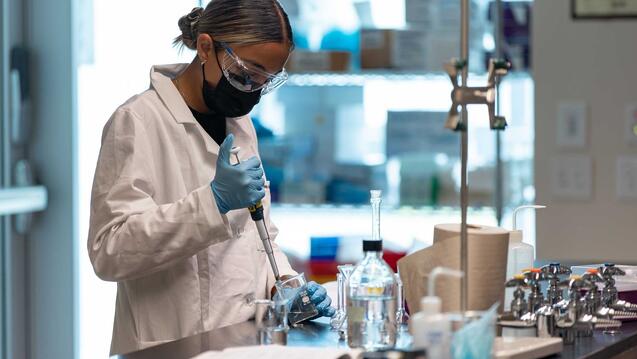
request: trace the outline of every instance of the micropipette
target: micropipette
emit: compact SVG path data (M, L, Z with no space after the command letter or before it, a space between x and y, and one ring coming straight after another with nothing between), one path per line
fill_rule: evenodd
M255 223L269 261L276 281L280 281L280 276L274 255L270 238L264 219L264 209L261 201L259 200L255 205L248 207L251 217ZM241 162L239 156L240 147L233 147L230 152L235 155L238 164Z

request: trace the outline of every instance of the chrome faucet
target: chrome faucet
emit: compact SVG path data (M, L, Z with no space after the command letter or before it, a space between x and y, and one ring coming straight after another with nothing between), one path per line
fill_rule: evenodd
M573 344L577 337L590 336L595 329L617 328L621 326L621 319L637 317L637 313L622 311L607 307L603 304L597 285L605 280L597 270L589 270L585 276L572 276L567 280L560 281L555 284L550 296L545 299L541 291L541 282L546 280L553 281L562 273L569 272L555 265L542 271L536 269L530 270L509 280L505 283L505 287L515 287L514 298L511 304L511 311L503 314L499 317L498 326L521 329L526 328L535 328L537 337L562 337L565 344ZM527 302L524 298L524 290L530 290ZM569 291L567 298L561 298L565 290Z
M526 279L526 282L531 291L528 297L528 308L529 312L534 313L541 307L544 305L544 296L542 292L541 281L547 281L548 277L540 269L534 268L529 270L528 270L523 273Z
M618 296L618 292L615 283L616 283L614 277L618 275L623 276L626 274L623 270L617 267L612 263L607 263L602 266L598 268L599 273L601 274L605 281L605 285L602 291L602 300L606 306L611 307L619 300Z
M561 276L570 275L572 272L570 268L554 262L541 268L542 271L547 278L549 285L547 289L546 300L549 305L554 305L558 303L564 299L563 294L563 289L559 289L559 285L561 278L562 280Z
M598 283L604 283L605 281L604 277L601 275L597 269L589 269L586 273L582 275L582 279L588 281L593 284L583 299L585 306L585 310L587 314L595 314L603 307L602 298L598 287Z
M585 314L598 317L598 311L603 307L601 295L599 290L598 283L603 283L604 279L597 269L589 269L582 275L582 279L590 284L589 288L586 294L582 299L584 306L584 310ZM580 336L587 336L589 337L593 335L592 327L591 329L580 332ZM610 317L606 319L613 319Z
M626 275L625 271L615 266L615 264L607 263L597 269L605 280L605 285L602 291L602 301L605 306L620 311L637 312L637 304L632 303L619 299L618 295L618 291L615 285L616 283L614 276L622 276Z
M564 289L568 289L569 294L569 298L560 302L556 306L559 312L559 318L556 323L557 332L563 339L565 344L573 344L577 337L588 336L592 335L592 330L597 329L616 328L621 326L621 321L614 319L610 319L598 316L597 312L591 313L588 312L590 306L582 293L586 291L586 295L591 301L596 300L594 294L589 297L588 293L597 291L597 284L590 279L595 277L592 274L586 277L578 276L573 276L568 280L560 282L559 287Z
M594 283L604 282L604 288L599 292L587 294L588 306L591 307L589 311L595 313L599 317L611 319L618 319L622 320L631 319L637 319L637 305L623 300L619 299L614 277L616 275L625 275L624 271L613 264L608 263L596 270L589 270L585 276L593 272L598 272L593 278Z
M528 312L528 303L525 298L525 294L524 289L528 288L526 281L525 275L516 275L505 283L505 287L510 288L516 288L513 294L513 299L510 306L510 312L513 319L519 319Z

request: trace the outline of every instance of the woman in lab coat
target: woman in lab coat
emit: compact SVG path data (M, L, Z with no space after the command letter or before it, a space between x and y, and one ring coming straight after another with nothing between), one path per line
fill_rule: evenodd
M246 208L262 199L271 237L275 238L278 231L269 217L270 198L258 155L256 132L248 115L261 96L282 84L287 77L283 68L293 48L293 36L287 15L276 0L213 0L205 9L197 8L179 20L180 36L174 41L198 52L191 64L153 66L150 73L150 89L134 96L116 110L103 130L102 144L93 184L88 250L96 274L101 278L118 284L111 353L117 355L251 319L254 314L254 300L270 297L274 284L274 278L255 226ZM312 282L309 292L321 315L332 316L334 311L323 287ZM275 256L282 276L295 274L286 257L274 243ZM237 165L230 156L232 146L240 146L242 163Z

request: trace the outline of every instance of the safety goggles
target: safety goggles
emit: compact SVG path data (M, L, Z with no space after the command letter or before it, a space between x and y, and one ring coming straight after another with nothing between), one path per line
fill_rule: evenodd
M288 75L285 69L275 74L269 73L258 67L239 58L228 45L222 42L217 42L225 51L221 64L221 68L224 75L231 85L237 89L244 92L253 92L260 91L263 96L284 84L288 80Z

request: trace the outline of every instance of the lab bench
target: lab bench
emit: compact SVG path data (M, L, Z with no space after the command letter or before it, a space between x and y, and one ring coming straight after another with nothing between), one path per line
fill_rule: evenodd
M239 346L256 345L256 328L253 321L249 321L217 329L128 354L114 357L120 359L184 359L193 357L201 353L212 350L222 350L229 347ZM621 333L612 336L596 331L593 337L587 338L579 338L574 345L565 345L562 353L548 358L562 359L604 359L611 358L624 359L637 357L637 322L626 322L621 329ZM327 320L323 319L304 324L300 327L290 329L288 336L288 346L335 347L346 347L346 342L340 341L337 332L331 331Z

